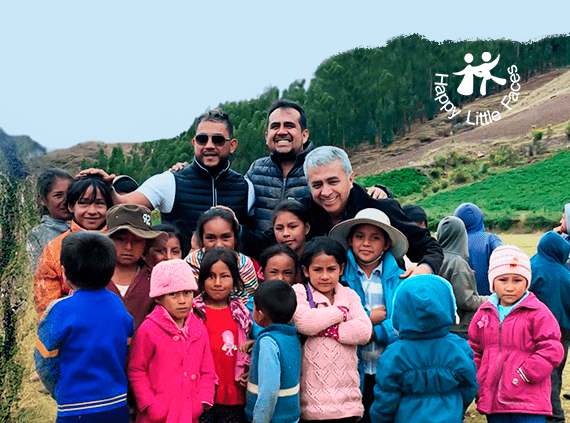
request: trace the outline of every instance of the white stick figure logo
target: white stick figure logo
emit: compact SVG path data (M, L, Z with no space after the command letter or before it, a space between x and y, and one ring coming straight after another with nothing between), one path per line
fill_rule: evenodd
M500 57L500 53L496 59L489 63L492 57L489 52L484 52L481 57L485 63L477 66L471 66L470 64L473 60L473 54L468 53L464 56L464 60L468 65L461 71L453 73L456 75L464 75L463 79L457 90L458 93L467 96L473 94L474 76L482 78L480 89L480 94L485 97L486 93L486 84L489 79L493 80L496 84L505 85L506 83L506 79L493 76L490 71L497 65Z

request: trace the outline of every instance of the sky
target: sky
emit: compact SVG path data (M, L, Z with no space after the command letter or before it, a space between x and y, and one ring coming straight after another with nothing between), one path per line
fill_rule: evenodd
M10 135L27 135L50 150L70 147L84 141L121 142L140 142L173 137L187 130L198 115L225 102L256 98L272 85L284 91L294 80L305 79L306 89L318 66L329 57L357 47L382 47L393 37L415 33L435 41L486 38L503 38L525 42L551 35L569 33L570 1L530 2L503 2L480 0L470 2L382 1L291 0L270 2L254 1L106 1L54 1L0 0L0 128Z

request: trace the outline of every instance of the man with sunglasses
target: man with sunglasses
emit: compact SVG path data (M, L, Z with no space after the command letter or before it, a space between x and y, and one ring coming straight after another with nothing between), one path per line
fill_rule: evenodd
M205 113L199 117L195 135L191 142L194 148L194 161L178 173L167 171L147 179L136 191L120 196L114 189L113 198L115 203L136 203L160 210L164 220L176 225L188 238L196 227L196 223L200 215L212 206L223 205L231 208L240 222L245 222L255 200L252 182L248 181L240 174L230 169L229 157L236 149L238 142L233 136L233 125L228 115L222 109L214 109ZM86 169L79 174L98 173L111 183L113 177L98 169Z

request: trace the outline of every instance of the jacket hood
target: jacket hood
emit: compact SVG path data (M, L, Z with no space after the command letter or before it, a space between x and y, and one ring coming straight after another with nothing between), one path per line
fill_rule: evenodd
M427 339L445 336L455 322L456 305L451 285L444 279L435 275L419 275L404 280L397 289L394 296L393 315L393 325L401 338L408 339Z
M447 216L439 222L437 230L437 239L445 253L450 253L460 255L466 262L469 258L468 243L467 232L465 228L465 225L460 218L453 216Z
M538 244L537 249L537 254L533 258L540 256L546 260L564 265L569 257L570 249L570 244L558 234L552 231L550 231L543 235Z
M462 220L468 233L476 231L484 231L484 220L483 215L481 211L475 204L471 203L464 203L459 205L454 212L454 215Z
M70 221L67 221L56 219L46 214L41 217L41 219L40 223L46 227L46 228L58 230L58 231L63 232L70 228Z

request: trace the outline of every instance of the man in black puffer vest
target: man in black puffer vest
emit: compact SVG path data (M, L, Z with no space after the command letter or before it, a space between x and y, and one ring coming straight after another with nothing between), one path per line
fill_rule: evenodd
M255 189L255 202L254 229L264 231L271 227L272 212L282 200L293 198L307 206L310 198L310 193L303 170L304 159L307 153L313 149L313 144L309 140L309 131L307 127L307 122L303 108L295 102L283 99L272 104L267 114L267 131L265 135L266 144L270 151L270 155L253 161L245 177L252 182Z
M232 208L240 222L246 221L254 201L253 185L240 174L230 169L229 157L236 149L238 142L233 136L233 125L228 115L222 109L213 109L199 117L195 135L192 141L195 157L191 164L179 172L167 171L149 178L135 191L121 196L113 191L114 203L132 203L144 205L150 208L156 208L161 211L163 219L176 225L188 239L191 234L196 228L196 223L200 215L214 205L223 205ZM81 173L105 173L100 170L89 169ZM105 174L104 178L111 181L110 176Z

